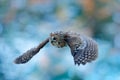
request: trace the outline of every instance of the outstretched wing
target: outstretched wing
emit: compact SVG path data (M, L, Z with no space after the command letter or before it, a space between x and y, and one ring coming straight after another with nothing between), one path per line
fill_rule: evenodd
M31 48L31 49L24 53L20 56L17 58L16 58L14 62L17 64L22 64L28 62L34 55L38 53L38 52L37 48Z
M24 53L20 56L15 59L14 62L17 64L23 64L27 62L35 55L39 52L41 48L42 48L49 42L49 38L48 38L41 43L35 48L32 48Z
M82 64L84 65L88 62L90 62L96 59L98 54L98 51L96 42L89 38L81 36L78 37L80 38L73 38L75 39L68 42L68 43L71 50L72 55L74 59L74 63L79 65ZM73 42L76 41L78 42ZM73 39L72 37L71 39Z

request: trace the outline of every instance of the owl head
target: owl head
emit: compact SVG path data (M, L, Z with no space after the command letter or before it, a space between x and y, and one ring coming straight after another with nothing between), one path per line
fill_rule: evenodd
M67 45L65 40L65 36L66 37L64 32L60 31L61 32L55 32L50 34L50 36L49 40L53 46L55 46L59 48L65 47Z

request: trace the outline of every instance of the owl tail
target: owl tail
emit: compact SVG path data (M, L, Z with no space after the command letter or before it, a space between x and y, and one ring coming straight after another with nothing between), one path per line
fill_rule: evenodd
M42 48L49 42L49 38L46 39L46 40L41 43L35 48L33 48L24 53L22 53L24 54L20 56L14 60L14 63L19 64L23 64L27 62L35 55L39 52L41 48Z

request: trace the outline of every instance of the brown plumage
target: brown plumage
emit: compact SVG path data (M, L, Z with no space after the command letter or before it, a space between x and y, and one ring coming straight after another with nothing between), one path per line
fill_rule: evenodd
M39 45L37 48L34 48L29 50L21 56L16 59L15 62L15 63L20 64L28 62L35 54L39 52L39 50L43 47L50 41L52 45L57 47L60 48L64 47L68 45L70 47L71 51L71 53L74 59L74 63L79 65L81 64L85 65L88 62L90 62L96 59L98 55L98 48L96 42L92 39L88 37L84 36L83 35L71 32L66 32L61 31L57 32L51 33L49 38L44 41L40 44Z

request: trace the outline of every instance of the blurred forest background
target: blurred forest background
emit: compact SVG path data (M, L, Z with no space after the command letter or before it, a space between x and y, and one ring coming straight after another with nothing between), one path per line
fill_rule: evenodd
M120 80L120 24L120 0L0 0L0 80ZM23 53L27 50L38 45L41 42L47 38L51 32L60 31L60 30L67 31L72 31L81 33L91 37L95 39L97 42L99 46L99 56L96 61L94 61L85 65L75 66L74 63L73 58L71 54L70 49L67 47L60 49L53 46L49 43L35 56L29 62L25 64L17 65L13 63L14 59Z

